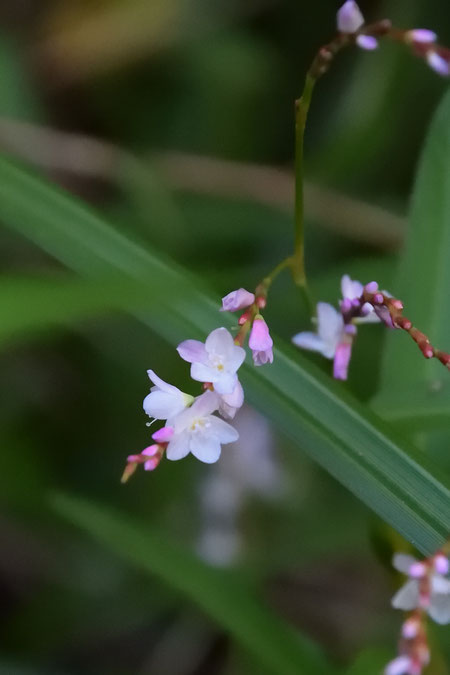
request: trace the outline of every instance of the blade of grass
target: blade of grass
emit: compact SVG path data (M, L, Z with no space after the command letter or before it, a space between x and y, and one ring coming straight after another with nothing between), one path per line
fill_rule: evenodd
M410 228L404 253L401 259L397 282L391 291L404 302L406 314L418 328L429 336L433 344L444 351L450 351L450 313L448 299L448 290L450 286L450 266L448 262L450 245L450 92L440 104L430 129L421 161L412 199L410 218ZM431 394L434 405L429 407L431 415L436 404L447 411L447 416L450 423L450 407L445 400L449 375L441 364L435 360L429 361L422 358L415 345L399 332L395 331L388 336L382 372L382 387L376 403L382 411L395 396L401 401L404 391L413 387L420 390L423 398ZM417 408L412 404L409 417L414 418Z
M391 428L347 393L342 385L331 380L290 347L278 340L274 366L258 369L245 365L243 379L249 400L272 419L292 440L371 508L425 553L433 552L447 536L450 529L450 501L449 478L445 476L414 447L396 436ZM189 337L200 338L219 324L230 325L231 319L218 313L218 305L199 289L188 273L123 236L88 208L56 188L29 175L5 160L0 160L0 218L8 225L81 274L89 277L121 272L128 278L146 279L150 273L158 278L160 287L175 285L181 291L161 300L160 306L140 316L152 329L173 343Z
M105 507L66 495L57 495L51 500L58 513L135 567L159 578L193 601L222 626L243 646L257 658L258 662L276 675L287 675L329 673L334 672L312 643L299 635L294 629L277 617L237 575L210 567L187 552L167 542L146 523L139 523Z

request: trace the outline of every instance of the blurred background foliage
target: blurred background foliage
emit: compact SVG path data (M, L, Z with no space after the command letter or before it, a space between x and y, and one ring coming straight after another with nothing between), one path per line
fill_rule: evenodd
M264 670L230 634L234 616L214 623L194 603L153 577L80 534L52 510L49 497L57 490L101 500L148 524L156 542L168 542L206 561L195 573L208 580L212 567L232 568L239 579L262 581L268 606L323 648L331 672L375 674L394 651L399 618L388 607L395 581L387 568L392 546L403 544L348 492L306 458L294 453L281 431L248 407L238 421L243 441L225 450L223 461L213 468L191 461L162 465L154 475L139 473L125 488L119 484L125 456L149 444L141 402L149 388L145 370L153 366L166 379L188 388L187 371L171 347L123 311L151 306L148 289L111 279L95 285L79 281L26 240L1 229L1 364L0 619L2 627L0 674L121 675L250 675ZM0 3L0 148L95 206L122 230L144 245L151 244L198 274L219 296L240 285L250 288L290 249L292 232L293 101L301 91L305 70L317 48L334 32L336 0L214 0L17 0ZM344 53L316 92L307 137L307 265L316 297L335 303L342 272L392 289L407 224L408 201L420 150L432 114L446 85L398 46L385 44L377 54ZM449 10L444 0L365 1L360 6L369 20L387 16L401 26L426 26L438 31L444 43L450 44ZM370 401L379 389L383 329L361 330L347 386L363 401ZM267 319L285 338L305 327L308 320L295 292L284 278L274 288ZM411 435L448 470L448 408L441 428L430 435L397 422L401 433ZM446 674L445 654L438 651L431 671ZM312 355L311 359L326 371L330 366Z

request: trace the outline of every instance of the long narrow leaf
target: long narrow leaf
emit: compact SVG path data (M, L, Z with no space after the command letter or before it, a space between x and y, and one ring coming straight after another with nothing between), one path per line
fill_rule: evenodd
M239 642L253 654L261 664L276 675L296 675L300 672L309 675L334 672L312 644L299 636L288 624L277 618L237 576L210 567L185 551L170 544L145 524L137 523L119 513L91 503L65 495L57 495L52 502L58 512L132 565L159 578L192 600L229 632Z
M249 400L268 415L299 446L372 509L425 552L434 551L450 531L450 500L449 481L412 446L394 436L391 428L348 394L342 385L331 380L291 348L276 340L277 347L274 366L256 369L248 365L244 369L243 379ZM226 320L217 310L218 304L198 290L188 274L123 236L89 209L57 189L2 160L0 164L0 217L4 222L83 275L101 275L120 271L127 277L147 279L150 273L158 278L158 287L148 287L155 295L164 284L179 286L180 291L163 300L159 309L141 317L154 330L174 343L188 337L204 337L207 332ZM190 289L190 293L181 295L181 289Z

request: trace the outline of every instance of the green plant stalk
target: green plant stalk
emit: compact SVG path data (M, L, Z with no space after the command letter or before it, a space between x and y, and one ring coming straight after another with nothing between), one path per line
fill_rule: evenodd
M295 232L294 255L292 261L292 271L294 282L302 291L306 303L311 314L314 315L314 308L308 287L305 268L304 217L304 138L307 119L316 80L308 71L302 96L296 101L295 108Z

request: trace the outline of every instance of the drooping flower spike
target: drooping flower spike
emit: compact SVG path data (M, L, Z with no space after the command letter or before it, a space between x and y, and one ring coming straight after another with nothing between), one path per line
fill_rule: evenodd
M440 624L450 623L450 579L446 578L450 569L450 563L447 556L442 550L427 559L420 562L410 555L396 554L393 560L394 567L409 577L407 582L392 599L392 603L395 608L410 612L402 626L399 648L399 655L388 664L384 670L385 675L421 675L424 668L430 663L430 650L428 644L426 625L427 615Z

